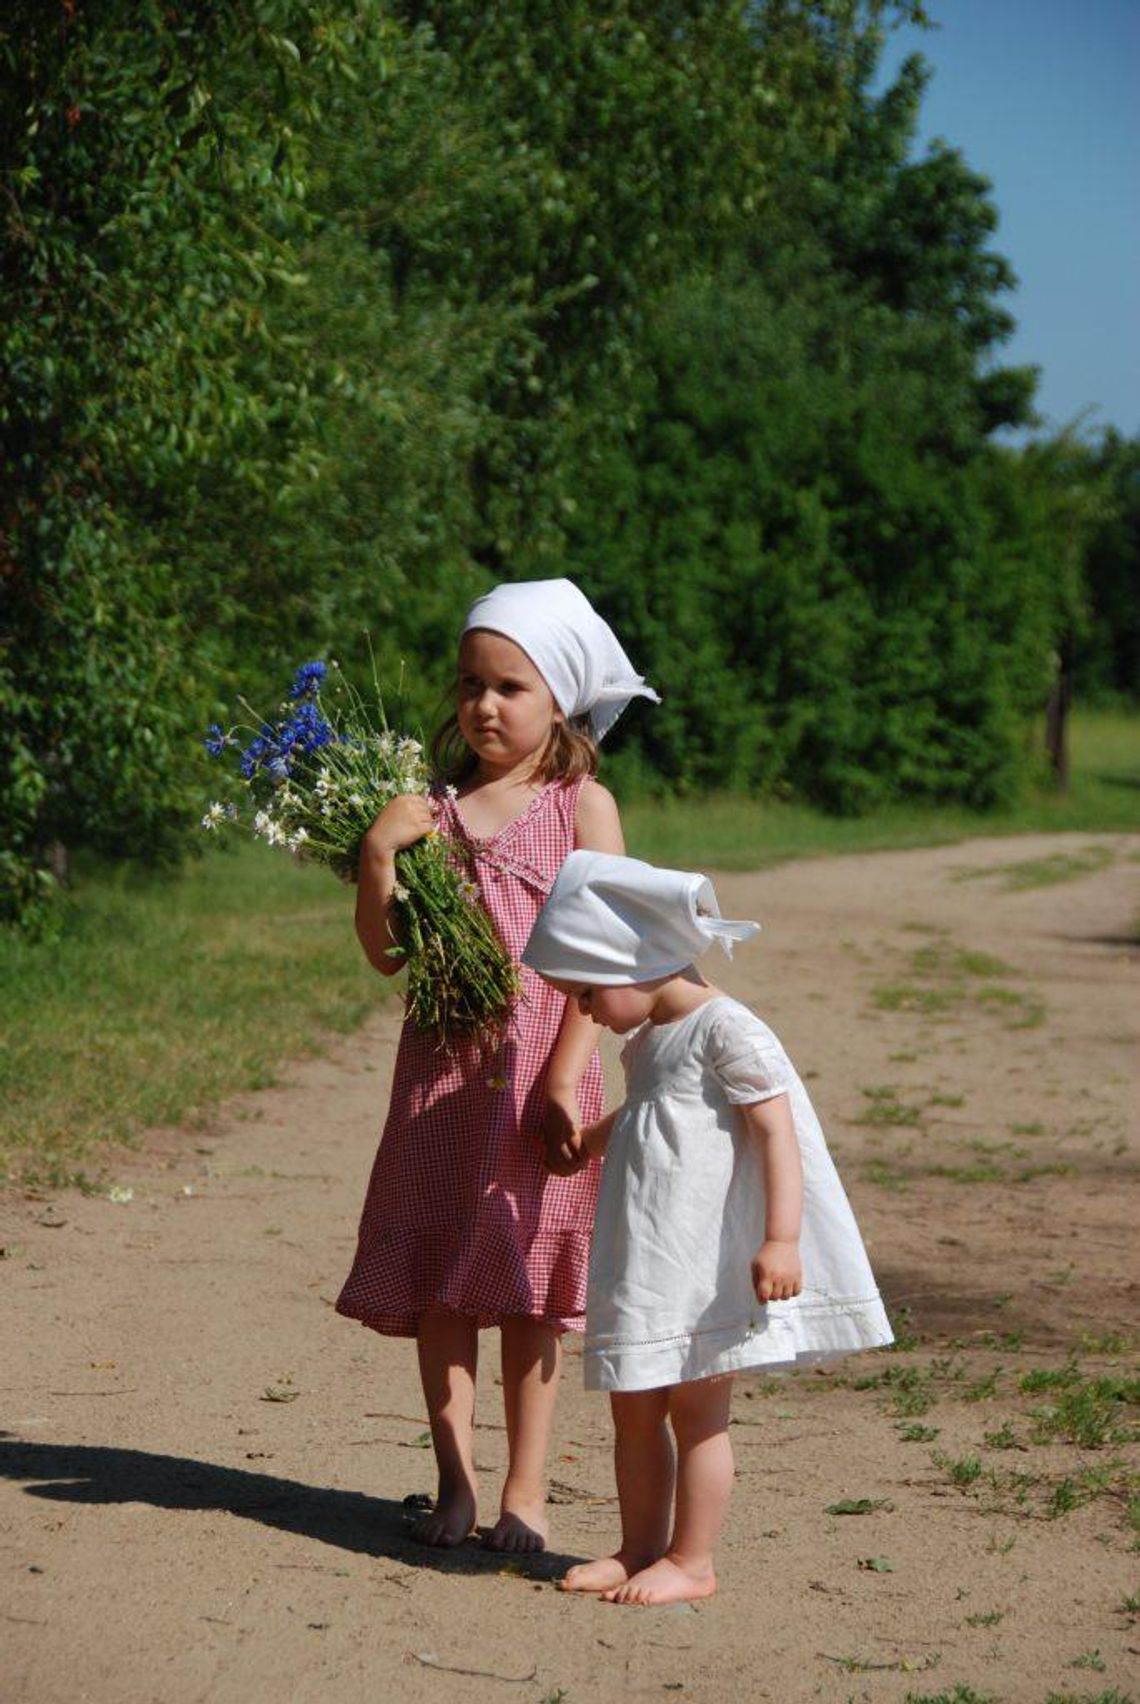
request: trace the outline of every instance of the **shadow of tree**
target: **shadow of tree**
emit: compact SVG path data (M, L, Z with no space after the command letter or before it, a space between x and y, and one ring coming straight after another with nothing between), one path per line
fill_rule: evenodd
M483 1549L476 1538L454 1549L432 1549L414 1542L409 1533L412 1516L402 1503L189 1458L107 1446L37 1443L0 1431L0 1477L27 1481L26 1494L50 1501L94 1505L141 1503L174 1511L208 1510L225 1511L347 1551L397 1560L402 1564L447 1573L495 1573L508 1564L536 1581L556 1578L581 1557L553 1553L507 1555Z

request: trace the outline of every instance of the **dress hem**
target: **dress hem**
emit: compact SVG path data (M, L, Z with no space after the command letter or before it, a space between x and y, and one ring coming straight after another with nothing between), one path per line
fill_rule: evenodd
M582 1333L585 1328L585 1314L553 1317L538 1313L529 1313L521 1311L471 1312L456 1308L446 1308L441 1305L437 1311L447 1312L474 1322L477 1330L500 1328L507 1318L527 1318L549 1326L560 1334L571 1332ZM335 1310L341 1317L355 1320L361 1325L381 1335L413 1339L417 1338L419 1314L379 1314L356 1310L338 1305ZM432 1311L424 1308L421 1312Z
M814 1311L810 1323L796 1318L795 1304L781 1304L761 1310L766 1317L761 1324L754 1320L641 1342L587 1338L583 1353L585 1389L631 1391L654 1389L745 1370L776 1371L811 1365L857 1352L889 1346L895 1339L880 1299Z

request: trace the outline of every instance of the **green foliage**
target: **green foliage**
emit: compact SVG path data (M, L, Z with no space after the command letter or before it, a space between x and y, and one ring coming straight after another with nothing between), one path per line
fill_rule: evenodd
M1087 473L1100 500L1085 556L1085 620L1078 639L1074 664L1078 692L1089 701L1112 699L1134 702L1140 698L1140 438L1128 440L1109 429L1098 446L1088 452Z
M871 93L885 28L923 8L874 0L619 0L603 15L581 0L550 14L534 5L313 0L12 2L0 27L0 244L3 498L0 507L0 708L8 736L0 762L0 910L35 924L74 848L170 863L183 852L206 785L193 737L241 689L257 702L303 656L334 653L353 671L370 635L385 679L402 663L411 711L430 722L448 685L457 619L490 578L575 573L599 601L666 702L627 721L613 743L613 776L626 791L741 790L855 813L892 799L989 806L1014 799L1035 767L1023 735L1083 604L1095 679L1118 690L1132 665L1104 649L1123 618L1134 462L1108 443L1096 468L1068 443L1019 455L991 447L993 429L1029 419L1033 374L993 361L1011 325L988 185L950 147L911 157L926 71L912 59L884 94ZM1097 527L1098 570L1091 605L1079 580L1084 540Z

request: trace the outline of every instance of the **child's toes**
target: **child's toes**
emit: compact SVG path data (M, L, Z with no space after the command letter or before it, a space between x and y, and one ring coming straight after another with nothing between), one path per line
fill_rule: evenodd
M487 1548L506 1553L531 1553L543 1551L546 1541L545 1534L513 1512L504 1512L494 1526L485 1536L484 1543Z

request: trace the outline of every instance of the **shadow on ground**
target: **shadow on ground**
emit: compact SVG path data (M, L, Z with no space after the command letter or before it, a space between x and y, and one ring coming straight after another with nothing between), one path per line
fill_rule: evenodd
M41 1444L0 1432L0 1478L28 1481L26 1494L54 1502L99 1505L140 1503L175 1511L225 1511L347 1551L447 1573L495 1573L506 1565L537 1581L557 1578L582 1557L551 1553L506 1555L481 1548L476 1540L451 1550L430 1550L409 1537L409 1513L401 1503L187 1458L105 1446Z

